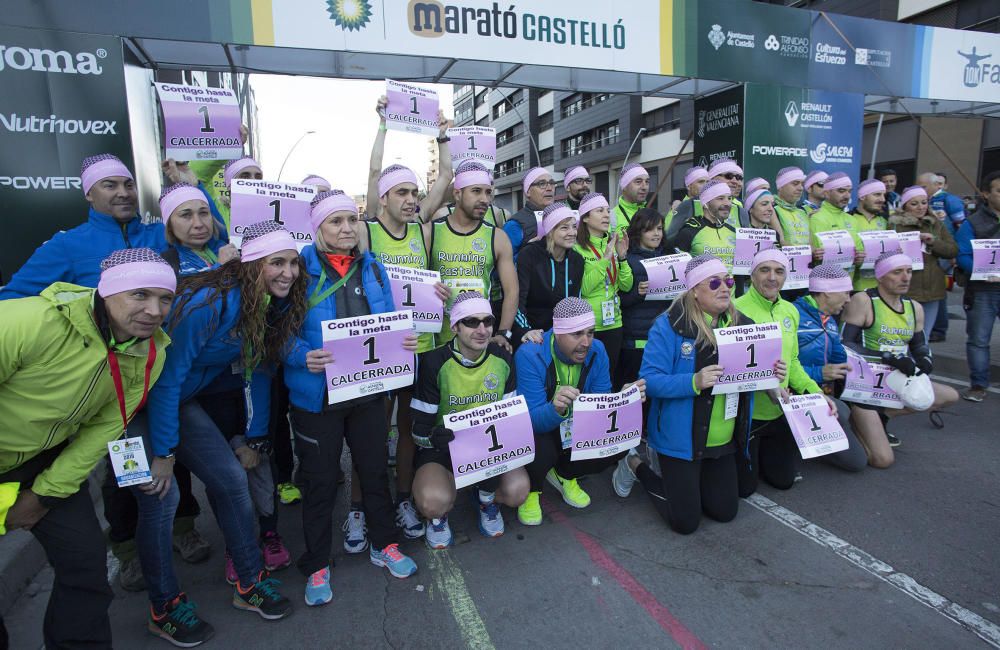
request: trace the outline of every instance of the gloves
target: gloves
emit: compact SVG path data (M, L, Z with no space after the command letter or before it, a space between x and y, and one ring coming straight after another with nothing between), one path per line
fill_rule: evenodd
M923 373L929 375L933 372L933 362L931 356L921 356L916 358L916 367Z
M882 352L882 361L887 364L898 370L906 376L913 376L916 372L917 367L913 359L908 356L897 356L887 352Z
M454 434L452 430L447 428L442 425L435 425L428 436L428 439L433 447L439 451L447 451L449 443L454 440Z

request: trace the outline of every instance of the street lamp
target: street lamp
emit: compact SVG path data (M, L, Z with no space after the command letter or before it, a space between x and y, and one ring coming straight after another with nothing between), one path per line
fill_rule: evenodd
M296 148L301 142L304 139L309 135L317 133L315 130L308 130L301 135L292 146L289 150L285 157L279 170L279 174L277 180L280 181L285 165L289 158Z

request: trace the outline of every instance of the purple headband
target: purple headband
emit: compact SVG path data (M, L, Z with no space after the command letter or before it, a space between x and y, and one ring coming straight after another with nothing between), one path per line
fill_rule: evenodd
M319 186L332 187L331 183L324 178L320 176L316 175L310 175L303 179L300 185L310 185Z
M493 180L492 175L486 170L473 169L473 170L460 172L455 175L454 182L454 189L459 190L470 186L479 185L493 186Z
M724 182L715 182L704 187L699 196L699 200L704 207L707 207L709 202L714 199L723 196L731 196L731 188Z
M91 165L84 170L81 175L82 186L85 194L88 193L92 186L103 179L111 177L125 177L134 181L132 174L122 162L116 158L108 158L99 161Z
M281 229L257 237L243 244L241 251L241 262L246 263L261 259L278 252L286 250L298 251L296 244L287 230Z
M567 186L574 181L583 178L589 177L588 171L582 166L574 166L566 170L563 182L564 186Z
M545 169L541 167L534 167L527 172L523 180L523 190L526 195L529 190L530 186L539 179L542 175L548 175L549 172Z
M337 193L322 199L311 208L310 213L310 223L313 233L317 232L324 221L331 214L338 211L349 211L356 215L359 214L357 206L353 199L349 196L343 193Z
M897 253L885 258L877 261L875 265L875 273L876 279L880 279L893 270L906 266L912 267L912 260L908 255L901 253Z
M538 234L539 237L543 236L553 230L558 224L567 219L572 219L576 220L580 217L564 204L559 204L556 208L547 212L543 218Z
M379 178L377 182L379 197L385 196L392 188L402 183L409 182L419 186L418 180L416 174L409 168L400 166L399 168L384 174Z
M581 218L592 210L603 207L610 207L606 198L602 194L591 198L580 204L578 213Z
M778 248L770 248L761 251L754 256L751 267L751 274L761 264L769 261L778 262L787 268L789 264L788 256Z
M826 173L820 170L816 170L811 172L806 176L804 186L806 190L812 185L816 183L823 183L829 177Z
M685 188L700 180L707 180L710 178L706 169L700 166L694 166L685 173L684 180Z
M745 185L744 191L749 195L759 189L770 189L770 183L764 178L757 177L757 178L752 179Z
M785 185L797 180L804 180L807 178L801 168L793 167L787 169L776 177L776 186L779 190ZM814 172L815 175L818 172Z
M98 294L103 298L134 289L145 288L160 288L175 292L177 281L176 276L172 268L164 262L140 261L112 266L101 272L97 290Z
M824 184L824 191L833 190L852 187L852 180L845 174L835 174L828 176Z
M636 165L623 172L619 180L619 185L620 189L624 189L627 186L634 180L641 177L649 177L648 171L640 165Z
M227 187L231 186L232 180L241 172L245 169L252 167L261 168L260 164L252 158L248 157L243 157L233 162L226 167L224 171L224 182Z
M200 201L208 205L207 197L198 189L192 186L182 186L170 192L161 198L159 202L162 221L165 227L172 213L181 205L189 201L196 200Z
M711 178L714 178L720 175L728 173L743 174L742 168L734 161L726 159L717 161L708 169L708 173Z
M752 208L756 201L760 199L764 195L773 195L769 190L761 188L752 192L751 193L746 200L745 209L749 211Z
M718 274L723 274L728 275L728 270L722 261L716 258L714 258L700 264L685 274L685 284L687 289L691 290L701 282L708 278Z
M485 298L479 297L465 299L452 305L449 317L450 323L452 327L457 326L458 322L465 318L475 314L492 314L492 309L490 304Z
M882 181L875 179L869 179L860 183L858 187L857 195L859 199L873 193L886 191L886 186Z
M849 274L844 276L835 278L823 278L810 276L808 289L812 292L818 293L841 292L851 292L853 289L853 284Z
M588 329L595 326L595 316L592 310L590 313L586 313L575 316L563 318L553 318L553 324L552 328L553 334L570 334Z
M921 186L912 186L905 189L900 198L900 206L905 206L906 203L915 198L921 197L927 198L927 191Z

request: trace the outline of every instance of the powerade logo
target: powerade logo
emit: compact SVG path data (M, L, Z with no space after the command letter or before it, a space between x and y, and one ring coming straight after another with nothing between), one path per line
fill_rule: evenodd
M809 151L809 155L813 162L817 164L830 163L840 163L851 164L853 161L853 146L835 146L825 143L821 143L813 149Z
M82 186L80 177L67 177L57 176L53 177L33 176L8 176L0 175L0 188L9 188L17 190L36 190L41 189L64 190L80 190Z
M804 147L797 147L782 145L752 145L752 153L757 156L774 157L804 157L808 154L808 149Z
M988 54L979 54L976 47L974 45L970 54L960 51L956 52L967 60L963 73L963 86L970 88L975 88L983 84L989 83L995 85L1000 84L1000 65L989 63L980 63L983 61L992 57L992 53Z
M0 44L0 71L8 69L12 70L89 75L102 75L103 69L98 60L104 59L109 55L106 49L101 48L92 53L88 52L71 53L64 50L55 51L50 49L28 48Z

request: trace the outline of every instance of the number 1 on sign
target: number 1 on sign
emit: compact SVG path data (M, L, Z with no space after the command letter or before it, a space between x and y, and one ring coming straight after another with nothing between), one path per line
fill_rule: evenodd
M750 355L750 361L746 367L749 368L757 367L757 364L755 360L755 343L751 343L747 346L747 350Z
M411 109L410 113L413 114L419 114L419 112L417 106L417 98L415 97L410 97L411 105Z
M618 431L619 429L617 426L617 415L618 411L615 409L608 413L608 417L610 421L610 428L606 430L606 434L610 434Z
M273 221L280 225L284 225L284 222L280 219L281 203L279 199L275 199L267 204L268 206L273 208L274 212Z
M488 452L494 452L499 450L503 448L503 445L498 442L497 433L495 425L491 425L483 432L491 436L492 446L488 450Z
M200 132L205 133L212 133L216 130L211 126L209 112L207 106L200 106L198 110L199 113L202 114L204 121L204 126L200 130Z
M811 410L805 410L805 414L809 419L812 425L809 431L816 431L820 430L820 426L816 422L812 413Z
M405 294L405 298L401 306L408 307L414 307L415 305L412 299L412 284L406 283L402 287Z
M365 365L369 365L379 363L380 359L375 356L375 337L369 337L363 341L363 345L368 348L368 358L362 363Z
M468 140L469 144L468 147L470 151L476 151L477 149L475 140L475 136L468 136Z

